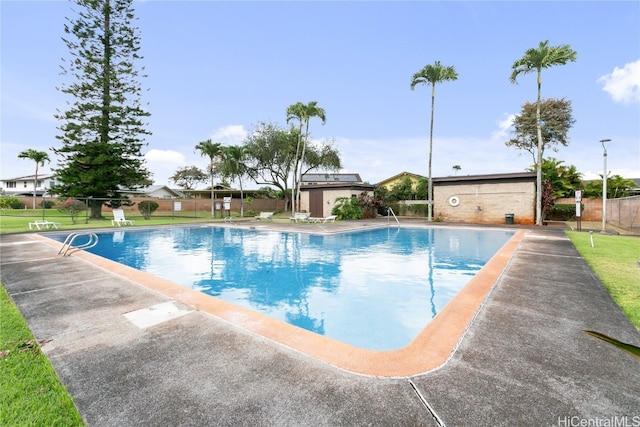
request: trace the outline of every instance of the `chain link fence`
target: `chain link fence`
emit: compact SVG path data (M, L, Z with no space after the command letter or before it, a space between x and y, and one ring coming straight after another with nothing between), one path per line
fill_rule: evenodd
M617 227L623 229L636 233L640 233L640 196L631 196L631 197L608 199L606 207L607 213L607 223Z

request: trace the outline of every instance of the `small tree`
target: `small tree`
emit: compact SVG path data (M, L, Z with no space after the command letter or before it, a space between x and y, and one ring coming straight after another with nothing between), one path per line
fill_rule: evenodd
M553 187L550 181L547 180L543 182L542 197L542 215L544 219L546 214L554 208L555 202Z
M191 190L195 188L198 183L206 182L208 175L203 171L195 166L187 166L179 169L169 178L179 186L187 190Z
M362 192L358 197L358 203L362 210L362 218L376 218L378 213L378 208L382 207L383 203L381 199L375 196L371 196L368 192Z
M80 212L84 211L88 208L85 203L79 200L71 198L68 198L58 206L58 211L62 213L70 216L73 224L77 224L77 218Z
M158 209L159 205L157 202L153 201L143 201L138 203L138 209L139 211L143 216L145 220L149 220L153 212Z
M541 100L540 107L541 132L542 136L542 150L540 158L544 158L544 152L547 148L557 153L559 146L569 146L569 131L575 122L573 118L571 102L563 98L559 99L550 98ZM537 162L538 143L537 138L537 104L528 102L523 105L521 114L514 117L513 124L513 137L504 145L529 152L533 158L533 163Z

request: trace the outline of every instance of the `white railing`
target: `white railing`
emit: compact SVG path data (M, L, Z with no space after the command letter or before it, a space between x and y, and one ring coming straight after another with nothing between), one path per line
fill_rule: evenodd
M390 225L390 218L389 211L393 216L398 226L400 225L399 221L394 212L392 208L391 207L387 207L387 213L388 221L388 225Z
M98 241L98 236L94 233L88 232L83 233L73 233L67 236L61 248L58 253L63 256L67 256L74 252L79 250L83 250L91 248L97 245ZM88 236L88 241L77 246L73 246L74 241L80 236Z

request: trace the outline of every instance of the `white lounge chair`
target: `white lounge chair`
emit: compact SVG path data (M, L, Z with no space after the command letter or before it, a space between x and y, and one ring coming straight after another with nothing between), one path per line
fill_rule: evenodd
M267 220L272 221L273 219L274 212L260 212L260 214L256 216L255 217L256 220Z
M302 222L309 222L310 220L310 214L305 212L296 212L290 219L291 222L297 222L295 223Z
M29 223L29 228L30 230L34 229L34 228L39 230L44 229L58 229L59 225L61 224L57 222L53 222L46 220L37 220L37 221Z
M112 226L116 225L120 227L120 226L127 225L133 225L135 221L131 220L127 220L125 217L124 211L121 209L113 209L113 213L114 217L112 220Z
M337 215L329 215L331 216L323 217L315 217L309 218L310 222L317 223L324 223L335 222Z

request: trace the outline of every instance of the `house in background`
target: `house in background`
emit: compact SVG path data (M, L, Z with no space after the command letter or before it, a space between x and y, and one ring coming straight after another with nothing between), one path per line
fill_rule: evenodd
M428 179L426 177L408 172L405 171L377 183L375 187L383 187L390 190L397 184L403 180L408 177L412 183L412 188L415 192L417 186L421 179Z
M356 197L364 192L372 196L375 186L363 183L359 174L349 173L314 173L302 175L302 184L300 190L300 211L309 212L312 217L326 217L330 215L337 199L344 197Z
M0 187L6 195L18 197L24 197L33 196L34 192L34 185L35 175L28 175L26 176L4 179L0 180ZM55 183L54 175L48 174L39 174L35 186L36 197L41 197L44 195L48 195L48 191Z
M164 185L153 185L133 190L129 189L121 189L122 193L130 197L150 197L163 199L184 198L185 196L182 192L170 188Z

